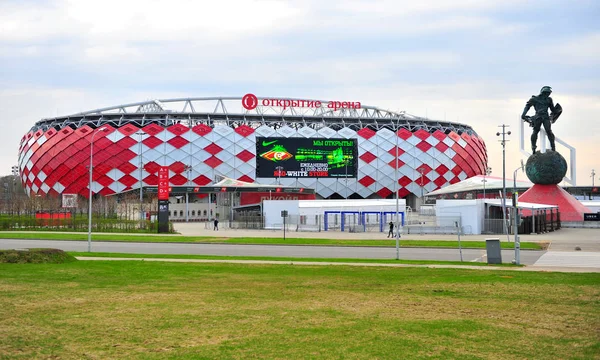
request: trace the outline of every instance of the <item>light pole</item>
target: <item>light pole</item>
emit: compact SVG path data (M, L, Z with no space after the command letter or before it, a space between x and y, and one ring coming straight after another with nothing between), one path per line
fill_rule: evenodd
M506 159L505 152L505 147L507 140L506 139L506 135L511 135L511 131L506 131L506 129L510 125L503 124L497 127L502 127L502 132L497 132L497 136L502 135L502 140L499 140L502 146L503 170L503 194L502 198L503 214L504 230L506 234L508 242L509 238L508 230L506 222L506 176L505 157Z
M91 252L91 243L92 221L92 184L93 162L93 141L96 134L100 131L106 131L107 129L106 127L102 127L95 130L91 136L90 143L90 151L89 174L89 195L88 202L89 206L88 213L88 252Z
M398 134L399 128L399 123L400 119L398 118L396 121L396 129L395 133L396 137L395 160L394 180L395 184L394 189L395 187L396 207L396 224L395 228L396 232L395 236L396 240L396 260L399 260L399 231L400 233L399 224L399 183L398 174L399 158L398 149L399 143L398 145L399 138Z
M520 242L518 236L518 203L518 195L516 191L516 175L518 170L525 171L523 160L521 158L521 164L513 173L513 197L514 219L514 226L513 224L515 251L515 263L520 266Z
M281 166L277 166L275 169L277 170L277 177L278 185L281 185L280 179L281 173L281 171L285 168Z
M189 190L186 186L186 222L189 222L189 191L187 190ZM190 178L190 174L192 167L191 165L187 165L185 166L185 170L187 173L187 184L189 187Z
M144 131L140 130L134 134L139 135L139 175L140 179L139 200L139 208L140 214L139 212L140 225L141 227L141 223L143 220L143 211L142 207L143 201L143 182L142 175L143 177L142 169L143 171L142 150L142 136L146 134Z
M486 179L486 175L488 176L490 175L492 171L491 167L487 167L484 174L483 173L484 179L482 180L483 184L483 198L486 199L486 184L487 180Z
M417 170L421 175L420 183L421 189L421 201L423 201L423 195L424 197L423 188L423 179L425 168L421 167L420 166Z
M591 172L592 184L592 190L590 192L589 200L591 200L593 199L592 195L593 189L595 185L594 181L595 177L596 174L594 169L593 168Z

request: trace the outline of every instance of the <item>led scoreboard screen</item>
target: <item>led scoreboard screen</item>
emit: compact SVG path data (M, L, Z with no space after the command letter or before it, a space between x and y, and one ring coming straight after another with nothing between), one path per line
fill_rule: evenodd
M296 138L266 137L256 137L256 177L271 178L275 177L310 178L330 177L337 178L353 178L357 176L357 139Z

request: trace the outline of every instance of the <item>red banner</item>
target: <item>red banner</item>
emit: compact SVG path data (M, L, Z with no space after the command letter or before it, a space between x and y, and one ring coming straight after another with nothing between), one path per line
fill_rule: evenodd
M168 200L169 198L169 168L164 166L159 168L158 175L158 199L161 200Z

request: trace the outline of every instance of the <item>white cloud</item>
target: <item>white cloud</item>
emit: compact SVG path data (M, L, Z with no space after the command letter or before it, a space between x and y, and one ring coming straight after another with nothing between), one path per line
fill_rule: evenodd
M600 65L600 33L593 33L583 36L572 36L568 38L564 38L556 41L556 46L551 48L541 48L537 50L543 59L547 62L574 65Z

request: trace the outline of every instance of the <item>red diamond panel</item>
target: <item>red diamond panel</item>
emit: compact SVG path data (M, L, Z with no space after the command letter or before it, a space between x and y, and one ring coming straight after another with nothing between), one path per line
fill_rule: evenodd
M412 180L406 176L401 177L398 182L402 187L405 187L411 183L412 183Z
M410 194L410 192L409 190L405 188L402 188L398 190L398 197L400 198L404 198Z
M214 156L212 156L205 161L203 162L212 168L215 168L221 164L223 163L223 161Z
M177 161L169 166L169 168L173 173L180 174L185 171L186 165L179 161Z
M156 124L152 124L145 126L142 130L142 131L151 136L155 136L160 133L164 131L164 128ZM139 137L139 135L135 136L138 137Z
M189 128L181 124L176 124L171 126L170 126L166 129L170 132L174 134L179 136L189 131Z
M458 143L460 140L460 136L456 133L452 131L448 134L448 138L449 137L453 140Z
M442 164L435 169L438 174L443 175L449 171L449 170L446 166Z
M246 150L244 150L236 155L238 158L245 162L246 162L254 158L256 156L250 152Z
M186 184L187 180L188 179L180 174L177 174L170 178L170 182L175 185L178 186L180 186Z
M193 178L193 182L199 185L203 186L208 184L212 181L209 178L204 175L201 175L194 179Z
M358 135L366 139L369 139L375 135L377 133L373 130L368 128L363 128L358 131L357 132Z
M457 176L461 173L462 170L460 166L456 166L450 171L453 171L451 172Z
M137 167L128 162L125 162L118 167L118 171L119 170L125 174L128 174L138 169Z
M144 165L144 170L147 172L152 174L157 173L161 166L155 162L149 162Z
M214 143L212 143L206 147L203 149L212 155L215 155L222 151L223 150L221 147Z
M366 163L369 163L376 159L377 157L371 153L367 151L367 152L358 157Z
M385 199L386 198L392 194L393 194L393 192L387 188L383 188L377 191L377 193L380 197Z
M212 128L204 124L200 124L193 127L192 130L195 133L201 136L204 136L212 131Z
M130 124L127 124L127 125L120 127L117 130L123 134L127 136L130 136L134 134L138 131L140 130L140 129Z
M413 135L412 132L407 129L403 128L399 130L398 129L397 135L404 140L407 140Z
M101 175L97 180L94 180L103 186L108 186L114 182L115 181L111 178L105 175Z
M419 176L415 181L416 184L420 186L424 186L431 182L431 180L426 176Z
M440 141L442 141L446 138L446 134L443 132L439 130L437 130L432 134L433 136L433 137Z
M123 184L129 187L130 187L134 184L139 184L139 180L137 179L136 179L130 175L127 174L119 179L118 181Z
M246 175L244 175L240 177L239 176L238 180L251 183L254 183L254 179L253 179L250 177Z
M241 125L234 130L236 133L242 136L246 137L254 133L254 129L244 124L245 125Z
M425 141L422 141L416 145L417 148L424 152L427 152L432 146L432 145Z
M421 173L422 170L423 172L423 174L428 174L432 169L429 165L425 164L420 164L422 165L418 166L416 170L419 172L419 176Z
M374 183L375 183L375 180L369 176L364 176L366 177L361 178L358 182L365 187L368 187Z
M460 182L460 179L457 177L452 178L449 182L450 184L454 184Z
M174 147L178 149L179 149L188 144L189 142L189 141L179 136L175 136L177 137L172 138L169 140L167 142Z
M400 156L406 152L402 149L398 147L393 147L387 152L393 156Z
M415 136L422 140L426 140L431 134L425 130L421 129L420 129L415 132L414 133Z
M396 159L392 159L388 164L390 166L395 169L397 165L398 169L406 164L402 161L403 160L397 159L397 164L396 163Z
M149 136L142 141L143 144L152 149L163 143L163 141L159 139L154 136Z
M152 174L150 175L149 175L143 179L143 182L151 186L155 186L158 185L158 176L153 174Z
M434 184L436 184L438 188L442 187L447 181L443 176L441 176L434 180Z
M103 196L109 196L115 194L115 193L112 189L108 188L103 188L103 189L99 191L99 195L100 194Z

